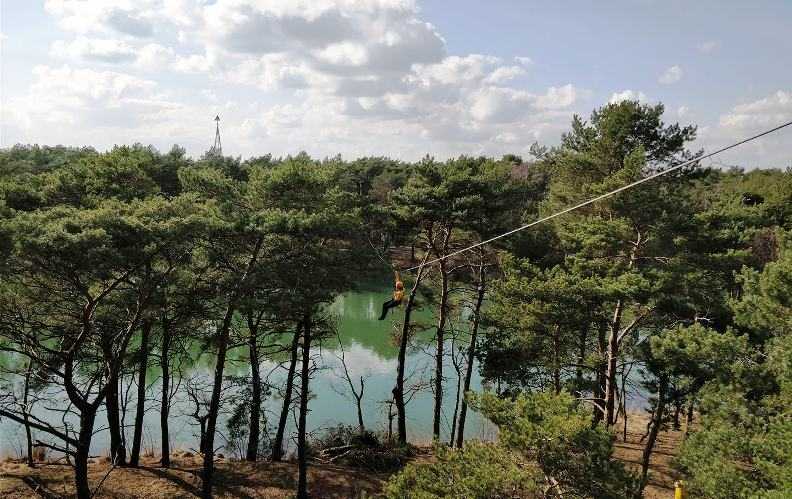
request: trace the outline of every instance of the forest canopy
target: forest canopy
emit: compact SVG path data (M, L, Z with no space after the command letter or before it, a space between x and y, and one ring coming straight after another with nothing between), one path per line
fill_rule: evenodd
M446 258L457 250L702 154L690 149L697 127L664 123L664 106L625 101L602 106L587 118L576 116L557 147L535 147L533 156L426 158L414 163L379 157L314 159L304 153L281 158L267 155L245 159L209 154L194 160L176 145L166 154L138 143L99 153L95 149L18 145L0 152L0 418L25 426L29 462L37 446L69 456L78 498L93 497L87 473L95 431L107 426L113 465L138 467L146 431L156 430L161 466L171 466L169 415L175 391L194 401L201 434L195 446L202 457L201 494L213 497L216 452L227 435L242 436L241 460L284 460L291 440L286 422L294 414L298 497L309 497L308 469L329 447L346 452L375 440L401 468L409 459L410 401L416 390L431 392L435 460L410 463L385 486L387 497L640 497L650 478L649 461L662 430L686 428L676 467L694 497L789 497L792 485L792 170L725 170L694 164L509 238ZM322 450L307 425L318 350L339 341L330 305L363 277L418 266L417 271L400 273L405 286L391 340L399 351L389 404L397 429L382 436L365 427L361 407L365 383L345 373L360 424L343 440ZM647 424L640 462L628 467L613 457L613 442L625 438L633 393L642 393ZM180 365L197 351L212 354L211 378L200 383L183 379ZM494 442L480 442L464 433L469 411L478 411L500 429ZM421 337L433 364L422 385L412 378L408 356ZM138 389L128 442L120 391L124 379L134 379ZM259 367L266 358L287 372L283 385L268 385ZM56 391L68 402L57 418L45 417L43 400ZM249 360L245 376L230 375L226 366L233 351L243 351ZM280 398L280 414L267 420L261 406L266 397ZM142 428L146 409L160 412L160 428ZM146 393L152 371L162 379L160 394ZM480 373L485 390L474 394L470 381ZM443 407L447 391L456 391L456 406ZM430 321L415 318L418 309L431 315ZM221 415L224 406L234 406L231 417Z

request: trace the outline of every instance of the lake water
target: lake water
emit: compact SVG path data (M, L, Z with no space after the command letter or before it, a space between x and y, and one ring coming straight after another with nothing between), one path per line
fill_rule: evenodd
M403 317L400 308L383 322L377 320L382 302L389 298L390 290L385 280L382 285L367 286L360 290L341 295L328 310L337 318L337 327L344 347L346 362L353 381L365 377L363 407L365 424L369 430L386 430L388 409L384 401L389 400L395 381L398 349L391 338L396 324ZM312 432L340 424L357 425L356 405L343 374L337 340L333 338L314 350L318 369L310 385L312 397L309 404L308 428ZM198 445L199 429L190 414L194 408L181 389L175 398L170 420L171 449L195 449ZM414 396L407 407L408 437L413 442L431 441L433 394L428 387ZM407 374L412 376L408 383L428 382L433 372L433 348L431 344L433 328L417 334L416 346L408 355ZM144 449L159 449L159 395L160 391L159 368L149 370L148 389L151 398L144 421ZM24 447L24 430L19 424L0 419L0 455L18 456ZM447 439L455 404L457 375L449 358L444 369L445 374L443 439ZM477 414L469 410L465 437L491 439L496 434L493 426ZM214 364L213 359L205 355L186 370L182 380L183 385L188 378L209 380ZM97 432L93 440L92 455L105 455L109 444L104 413L97 417ZM62 394L52 393L50 402L37 404L35 412L38 417L60 422L60 414L45 407L64 407ZM243 348L231 355L225 374L243 376L249 373L249 364ZM281 386L286 372L271 362L262 362L261 373L275 386ZM264 406L270 426L276 427L281 400L272 396L265 401ZM414 316L414 321L429 325L433 323L431 311L419 310ZM221 434L215 441L222 444L228 435L225 422L226 414L217 426ZM467 327L469 313L464 309L454 322L457 328ZM135 407L132 400L126 408L126 425L133 423ZM128 388L130 400L135 398L136 389L130 377L125 383ZM472 389L479 390L482 384L475 370ZM131 447L132 426L127 428L127 448ZM219 452L234 454L233 445ZM293 433L295 418L290 418L289 431ZM46 434L33 436L48 441ZM230 403L223 407L230 412Z

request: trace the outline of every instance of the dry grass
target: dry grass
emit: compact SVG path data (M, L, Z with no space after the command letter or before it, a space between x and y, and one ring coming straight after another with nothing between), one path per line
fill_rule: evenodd
M171 469L160 468L157 459L146 452L139 469L117 468L112 471L96 497L120 499L133 498L193 498L199 496L201 457L188 452L174 452ZM289 463L250 463L218 458L216 468L216 497L225 499L238 498L293 498L297 476L296 464ZM0 499L11 499L36 497L32 489L38 484L60 497L74 497L72 468L63 464L40 464L33 470L17 460L6 460L0 467ZM360 471L340 466L314 464L309 469L309 486L314 498L355 498L376 496L389 475ZM660 433L651 461L650 481L644 495L648 499L673 498L673 483L676 477L670 463L681 441L683 433L676 431ZM616 441L614 456L639 470L643 445L639 441L645 428L646 419L643 414L630 415L627 442ZM109 461L106 457L91 460L89 478L93 488L103 479L109 468ZM419 461L430 461L432 457L426 448L414 458Z
M161 468L155 458L144 458L139 469L117 468L112 471L96 497L120 499L133 498L193 498L199 496L201 457L180 453L173 461L170 469ZM252 463L218 459L216 471L216 498L291 498L296 487L297 471L296 465L291 463ZM69 466L61 464L42 464L31 470L24 463L8 462L0 465L0 496L4 499L28 498L32 496L31 478L51 492L64 497L74 497L73 474ZM339 498L352 498L375 494L380 490L387 476L361 472L342 467L322 465L309 467L309 482L312 491L316 497ZM89 467L89 478L93 488L99 483L108 471L109 465L105 459L97 459Z

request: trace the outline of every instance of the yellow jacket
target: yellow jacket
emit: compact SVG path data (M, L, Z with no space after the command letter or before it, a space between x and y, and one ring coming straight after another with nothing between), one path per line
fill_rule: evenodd
M399 275L398 271L395 271L395 289L393 293L393 300L397 302L401 302L403 298L404 292L404 287Z

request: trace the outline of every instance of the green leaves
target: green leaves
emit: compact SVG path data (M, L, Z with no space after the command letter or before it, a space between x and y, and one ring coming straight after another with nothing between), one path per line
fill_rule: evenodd
M623 465L611 458L612 450L611 435L600 426L592 426L590 413L584 410L572 396L563 392L557 395L544 392L518 396L510 401L485 392L481 395L470 394L471 404L498 426L500 444L536 462L544 476L546 482L555 483L554 493L576 497L618 498L629 497L636 488L635 478L624 469Z
M792 290L790 250L783 249L777 261L768 263L761 272L745 268L740 279L744 287L742 296L733 302L736 323L746 335L738 337L730 331L723 334L698 326L679 331L678 335L653 342L653 348L677 365L711 379L703 391L701 428L691 435L684 445L678 463L691 477L692 491L702 497L785 497L792 489L792 364L792 330L790 326L791 307L789 297Z
M410 463L399 473L393 476L387 484L384 493L385 497L392 499L434 499L445 498L490 499L533 496L539 489L534 472L530 467L520 463L519 457L501 445L474 441L466 443L462 449L450 449L441 445L435 447L435 463Z

